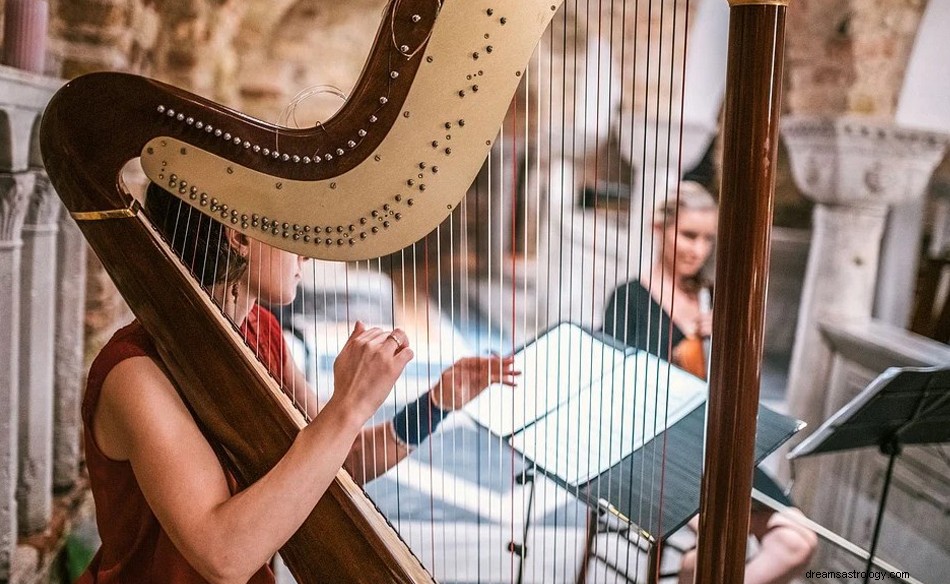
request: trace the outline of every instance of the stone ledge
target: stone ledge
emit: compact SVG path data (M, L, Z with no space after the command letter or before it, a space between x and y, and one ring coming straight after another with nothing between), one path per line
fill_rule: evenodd
M0 170L7 172L17 172L24 171L30 167L42 166L38 143L39 116L56 90L64 84L63 80L42 76L5 66L0 66Z
M41 111L52 96L66 81L62 79L40 75L4 65L0 65L0 79L3 79L6 91L0 99L0 103L21 108Z

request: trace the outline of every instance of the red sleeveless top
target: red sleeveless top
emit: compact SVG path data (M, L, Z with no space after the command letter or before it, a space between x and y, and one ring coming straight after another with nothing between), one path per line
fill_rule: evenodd
M159 356L151 338L136 320L116 333L95 359L90 370L82 410L85 457L96 508L96 516L102 545L77 584L207 584L206 580L190 565L173 544L148 505L128 461L116 461L109 458L99 449L91 429L103 382L110 371L123 360L144 355L159 362ZM279 324L274 316L265 309L255 306L241 330L248 344L273 375L279 378L284 362L286 348ZM264 565L250 580L250 584L272 584L276 580L269 566ZM228 474L229 484L234 493L236 485ZM137 391L132 386L125 391Z

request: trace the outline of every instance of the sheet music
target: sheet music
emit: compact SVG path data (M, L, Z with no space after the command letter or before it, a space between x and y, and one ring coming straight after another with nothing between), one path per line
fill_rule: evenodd
M603 377L570 397L549 414L511 437L510 444L546 470L572 484L578 484L602 473L692 411L706 399L707 387L705 382L645 352L639 352L626 358L621 366L606 372Z
M499 385L491 386L463 408L477 422L499 436L508 436L537 420L577 393L608 374L624 361L624 352L599 340L575 324L564 323L555 327L515 354L515 368L522 372L516 388Z

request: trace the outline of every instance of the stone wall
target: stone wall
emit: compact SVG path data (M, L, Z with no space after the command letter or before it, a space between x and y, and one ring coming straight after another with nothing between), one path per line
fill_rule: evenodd
M849 29L852 37L853 69L855 73L854 81L847 91L848 111L857 115L892 118L895 110L916 30L926 4L926 0L851 0L852 10Z
M275 14L265 18L259 14L262 5L249 9L248 17L242 21L239 33L235 39L235 49L241 64L236 77L240 99L249 113L274 121L298 92L320 86L337 89L345 95L349 94L356 81L380 25L380 19L387 2L380 0L354 0L346 3L315 1L274 3L287 7L283 12L271 9ZM342 104L342 100L331 92L324 92L302 102L296 109L296 119L287 119L284 123L289 126L311 126L330 117Z
M797 0L788 7L788 23L785 94L785 110L791 113L858 114L885 118L893 114L917 26L926 4L925 0Z

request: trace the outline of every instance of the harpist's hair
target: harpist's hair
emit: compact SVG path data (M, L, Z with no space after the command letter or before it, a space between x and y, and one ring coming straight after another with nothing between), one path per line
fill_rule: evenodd
M233 282L243 274L246 268L246 259L232 248L227 238L226 228L219 222L196 210L151 181L146 189L145 214L182 261L189 267L202 286L207 287L224 282Z

